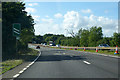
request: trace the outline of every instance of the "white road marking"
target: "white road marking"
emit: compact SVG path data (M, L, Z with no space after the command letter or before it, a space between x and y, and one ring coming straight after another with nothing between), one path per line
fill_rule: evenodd
M29 66L33 65L31 64L27 65Z
M31 66L29 66L29 65L25 67L27 68Z
M20 74L24 72L24 70L22 70L18 73Z
M41 51L40 53L36 59L27 66L24 68L22 68L24 69L20 71L19 74L14 75L13 78L16 78L21 74L33 64L34 64L37 59L38 59L41 54Z
M30 64L34 64L34 60L33 62Z
M28 68L24 68L23 71L27 69Z
M19 76L21 74L16 74L16 75L12 77L15 78Z
M86 61L82 61L87 64L92 64Z

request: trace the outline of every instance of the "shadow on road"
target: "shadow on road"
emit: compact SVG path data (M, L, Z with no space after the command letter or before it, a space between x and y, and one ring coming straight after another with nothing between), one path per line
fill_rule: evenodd
M68 54L70 55L64 55L62 54L68 52L68 50L64 50L56 49L57 50L54 49L52 50L48 50L42 51L42 54L37 61L41 61L39 62L46 61L57 61L70 60L84 60L87 58L85 56L73 55ZM56 55L53 53L58 53Z
M61 52L62 53L66 51L66 50L55 49L51 50L53 49L49 50L42 50L42 52L49 52L47 53L52 52L54 53L55 52Z
M69 60L85 60L86 58L80 56L76 56L64 55L46 55L44 56L40 56L40 58L36 61L56 61Z

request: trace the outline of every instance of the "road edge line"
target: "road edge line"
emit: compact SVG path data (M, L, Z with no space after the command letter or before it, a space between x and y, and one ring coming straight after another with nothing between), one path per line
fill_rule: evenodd
M19 71L17 75L16 73L13 77L13 78L17 78L19 76L26 70L36 62L37 60L41 55L41 51L39 51L39 56L38 54L37 59L36 57L33 61L20 71Z

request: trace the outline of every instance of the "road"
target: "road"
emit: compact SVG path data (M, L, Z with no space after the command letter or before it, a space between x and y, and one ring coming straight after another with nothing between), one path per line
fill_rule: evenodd
M105 56L98 55L85 52L83 52L72 50L67 50L59 49L49 48L41 47L41 55L36 62L23 73L17 78L118 78L118 58L116 58Z

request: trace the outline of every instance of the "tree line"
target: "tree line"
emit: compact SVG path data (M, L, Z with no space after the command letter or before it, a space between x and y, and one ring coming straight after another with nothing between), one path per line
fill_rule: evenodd
M72 33L74 34L72 31L71 34L72 36L71 37L67 37L63 35L48 34L42 35L44 36L38 35L33 39L34 42L35 40L35 42L40 44L41 43L45 43L49 44L49 41L53 41L56 43L54 44L59 44L65 46L71 46L86 47L95 47L99 45L100 44L107 44L111 46L111 47L115 47L116 45L120 47L120 33L113 33L113 36L109 37L103 37L102 27L92 26L94 27L92 27L89 29L82 29L82 28L78 30L78 32L74 35L72 35Z
M21 2L2 2L2 54L3 58L6 57L8 57L10 55L15 55L17 54L16 51L17 48L17 52L24 51L28 49L28 42L31 41L34 36L35 36L34 33L35 29L34 31L34 20L30 14L29 16L25 10L25 3ZM20 23L21 25L21 30L20 39L18 40L15 39L17 38L13 36L13 23Z

